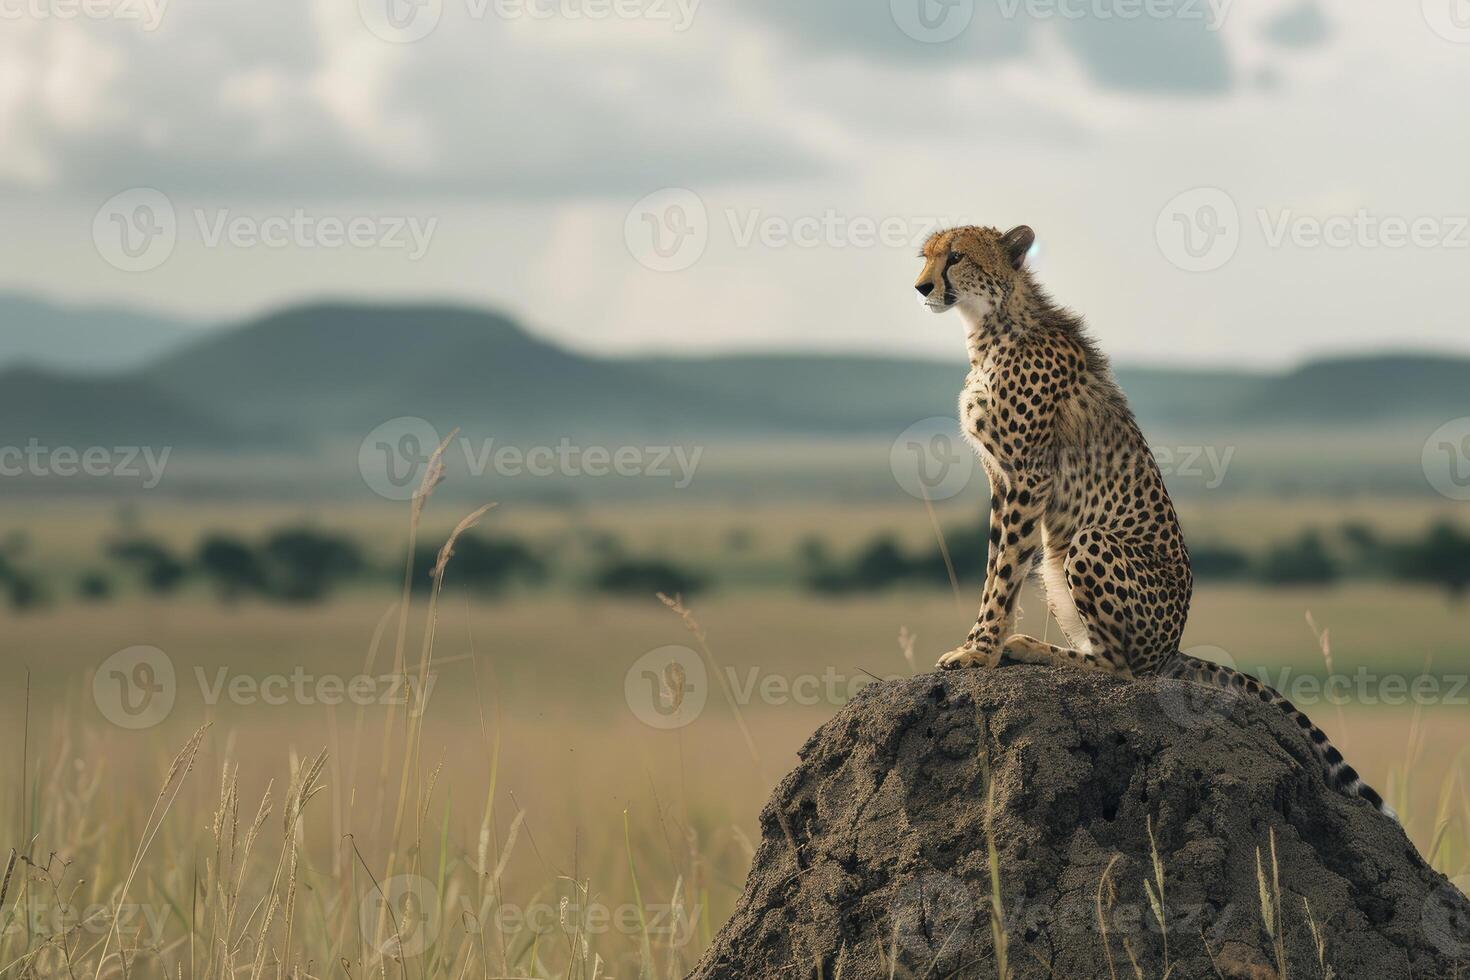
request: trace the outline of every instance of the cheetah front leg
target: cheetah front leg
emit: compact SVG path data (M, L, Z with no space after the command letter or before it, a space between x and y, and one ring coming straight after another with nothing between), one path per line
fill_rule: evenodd
M1016 598L1040 546L1041 520L1050 486L1050 478L1033 470L1013 474L1006 488L994 486L991 502L989 549L984 587L977 621L962 645L940 656L938 665L942 670L981 666L994 667L998 665L1002 647L1001 640L1010 632Z

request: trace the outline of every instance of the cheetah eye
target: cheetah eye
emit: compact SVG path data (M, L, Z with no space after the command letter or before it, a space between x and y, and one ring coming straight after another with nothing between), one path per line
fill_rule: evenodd
M950 251L947 257L947 265L952 266L958 263L964 257L961 253Z

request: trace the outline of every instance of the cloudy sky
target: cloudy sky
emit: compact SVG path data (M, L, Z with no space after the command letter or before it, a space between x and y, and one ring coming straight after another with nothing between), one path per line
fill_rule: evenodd
M1465 311L1470 304L1470 9L1464 0L1329 5L1299 0L167 0L163 0L0 0L0 189L7 229L0 248L0 287L72 303L124 303L214 322L311 297L442 298L506 307L543 334L591 350L862 349L957 357L961 325L923 313L911 293L919 241L936 223L1032 224L1040 238L1032 261L1057 298L1083 312L1108 348L1130 362L1288 364L1315 353L1411 346L1470 350Z

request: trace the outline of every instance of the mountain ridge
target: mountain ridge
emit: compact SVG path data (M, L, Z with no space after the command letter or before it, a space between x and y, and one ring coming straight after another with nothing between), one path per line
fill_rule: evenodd
M261 443L294 448L358 438L389 419L421 416L436 426L516 433L519 438L624 436L648 439L895 434L926 417L953 417L965 364L876 354L752 353L726 355L605 357L573 350L535 335L509 314L463 304L428 302L385 304L326 300L281 309L186 338L131 369L104 374L47 369L27 375L0 363L0 385L23 379L28 402L11 416L0 414L0 437L27 438L37 433L76 437L86 404L107 417L101 431L149 436L171 412L199 420L189 439L219 437L222 448ZM1123 365L1116 372L1145 428L1195 429L1295 425L1331 429L1425 419L1448 419L1469 413L1470 357L1416 351L1317 359L1283 372Z

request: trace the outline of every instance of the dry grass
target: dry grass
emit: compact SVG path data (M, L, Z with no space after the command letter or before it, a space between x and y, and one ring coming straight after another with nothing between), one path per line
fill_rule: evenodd
M34 669L34 690L9 693L0 818L13 847L0 889L0 976L258 978L678 977L689 969L733 905L752 854L756 811L798 746L864 676L911 673L968 624L948 594L896 595L842 602L771 596L714 596L683 621L651 600L644 606L556 597L472 606L453 591L453 541L444 545L431 598L414 603L355 596L321 609L135 603L45 612L9 623L10 636ZM1417 669L1425 653L1463 645L1453 616L1422 595L1350 589L1302 595L1205 589L1197 602L1193 641L1259 653L1238 663L1286 662L1319 669L1325 651L1346 671L1397 643ZM1391 789L1412 836L1436 866L1452 874L1470 871L1470 786L1460 757L1442 747L1470 742L1467 713L1453 706L1417 710L1351 707L1316 718L1336 740L1350 734L1354 766ZM629 664L648 649L691 641L720 684L694 725L658 732L630 715L622 687ZM136 642L165 648L179 676L178 701L165 722L137 732L108 725L92 702L91 673L112 650ZM286 674L300 664L315 672L404 678L407 703L348 705L205 702L195 676ZM836 672L836 696L763 698L740 694L754 670L757 680ZM1149 888L1164 928L1164 868L1156 859ZM1330 649L1301 622L1306 607L1333 632ZM992 910L1002 910L1006 869L992 867ZM1103 944L1110 882L1105 874L1097 895ZM1270 883L1273 919L1285 913L1278 882ZM1332 953L1317 946L1325 977ZM416 516L407 535L428 534Z

